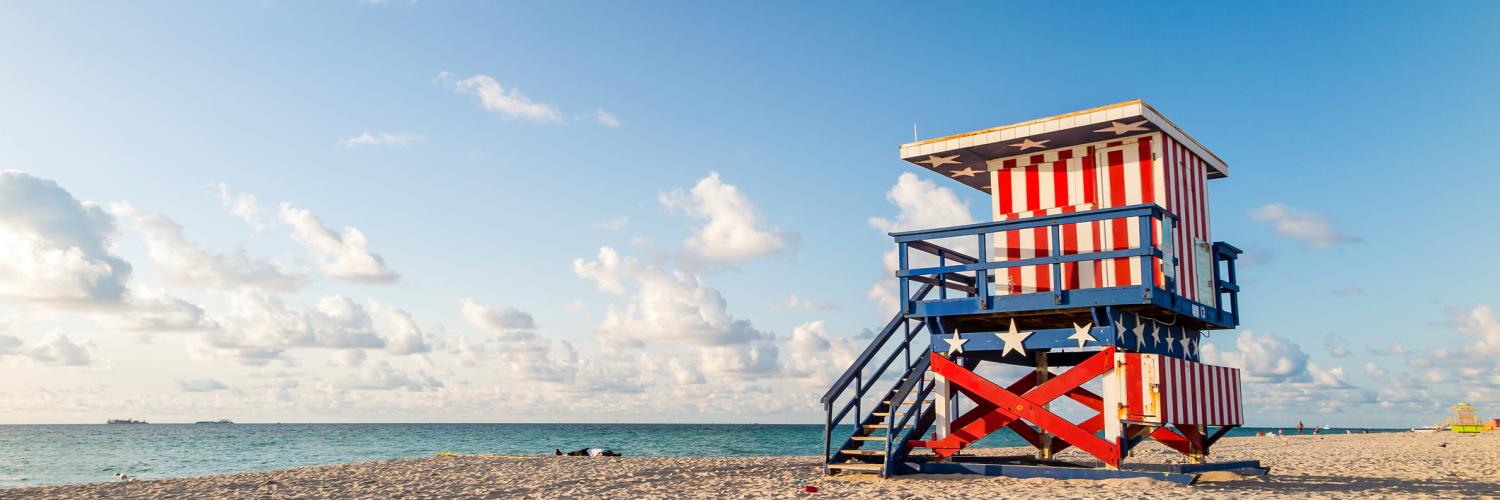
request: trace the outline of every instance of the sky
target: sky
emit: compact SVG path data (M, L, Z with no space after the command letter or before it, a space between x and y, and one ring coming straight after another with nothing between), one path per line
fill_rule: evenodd
M89 423L128 417L168 422L221 418L261 422L822 422L817 398L892 313L888 231L986 220L984 194L898 160L900 143L1143 98L1228 162L1232 176L1210 184L1214 238L1241 246L1242 328L1213 333L1204 358L1246 370L1247 425L1413 426L1438 422L1460 400L1500 415L1500 273L1491 263L1500 238L1487 206L1500 192L1495 153L1500 9L1495 3L1080 3L900 4L896 3L318 2L10 3L0 14L0 423Z

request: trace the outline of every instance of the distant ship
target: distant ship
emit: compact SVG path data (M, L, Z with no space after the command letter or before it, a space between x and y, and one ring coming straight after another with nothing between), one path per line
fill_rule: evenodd
M194 424L234 424L234 422L228 419L221 419L214 421L198 421Z
M140 420L128 419L109 419L105 424L147 424L148 422Z

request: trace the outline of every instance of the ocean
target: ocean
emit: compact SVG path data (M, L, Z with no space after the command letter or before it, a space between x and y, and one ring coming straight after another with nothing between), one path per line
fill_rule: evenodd
M0 488L112 481L119 471L144 480L268 470L315 465L434 455L439 452L518 454L524 455L551 454L554 449L609 448L629 456L816 455L821 452L822 425L690 424L178 424L100 425L0 425ZM1017 446L1025 444L1008 431L986 438L977 446ZM1250 436L1269 428L1238 428L1229 436ZM1325 431L1342 435L1344 429Z

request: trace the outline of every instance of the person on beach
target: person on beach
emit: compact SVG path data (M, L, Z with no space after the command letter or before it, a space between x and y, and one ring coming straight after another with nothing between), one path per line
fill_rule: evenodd
M1297 425L1298 436L1303 435L1304 426L1303 422L1299 420L1299 421Z
M555 456L571 456L610 457L617 457L622 455L609 449L595 448L586 448L564 453L559 449L555 449Z

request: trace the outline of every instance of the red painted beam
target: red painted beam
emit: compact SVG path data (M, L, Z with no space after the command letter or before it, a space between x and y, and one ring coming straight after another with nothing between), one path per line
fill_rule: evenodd
M1114 348L1110 347L1030 391L1024 396L1019 396L1004 389L942 357L933 357L931 367L934 372L945 377L965 393L977 401L987 401L997 406L995 411L1033 424L1112 466L1118 466L1120 459L1117 446L1102 439L1041 406L1098 376L1112 367Z

